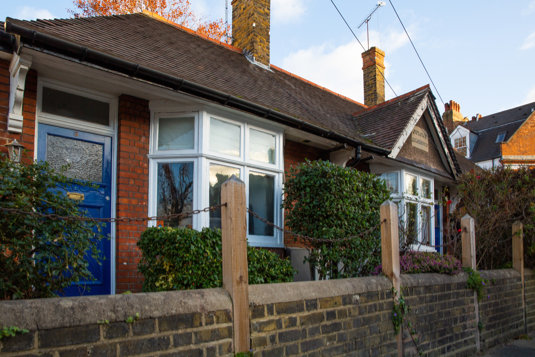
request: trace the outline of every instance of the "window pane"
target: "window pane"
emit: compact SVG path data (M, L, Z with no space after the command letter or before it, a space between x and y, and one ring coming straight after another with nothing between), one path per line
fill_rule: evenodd
M422 237L422 243L425 244L431 244L431 207L422 205L422 221L421 225Z
M158 150L173 150L194 149L194 117L185 117L183 118L159 118L158 141Z
M226 166L218 165L210 165L209 172L209 205L212 206L219 205L221 202L221 185L228 179L233 175L239 178L240 176L240 169ZM221 228L221 209L210 211L210 228Z
M213 118L211 118L210 125L210 151L217 152L226 155L240 157L241 141L241 129L239 125L235 125L230 123Z
M265 174L257 173L249 173L249 208L263 218L273 223L274 217L274 177ZM250 214L249 217L249 234L255 235L274 236L273 227L262 222Z
M193 210L193 162L182 162L180 163L158 163L157 183L157 216L167 216ZM163 221L166 226L177 227L192 227L192 217L184 218L170 218Z
M251 129L250 132L250 137L249 141L250 145L249 152L250 158L255 161L274 164L275 162L275 144L276 144L274 135L263 132L257 130Z
M416 176L408 174L405 174L405 192L412 195L418 195L417 180Z
M418 228L417 203L406 203L406 212L407 216L406 229L406 235L405 239L407 244L413 244L417 242Z
M108 126L109 124L109 104L107 103L73 94L45 87L43 87L42 110L43 112L81 120Z
M387 187L390 191L391 193L395 194L399 193L399 186L398 179L399 173L397 172L391 172L389 173L385 173L381 175L381 178L386 181L385 182Z
M421 178L421 185L422 195L424 198L431 199L431 183L429 180Z
M69 178L92 182L103 182L103 145L80 140L61 137L48 134L46 142L46 160L53 169L57 171L61 171L62 167L66 167L65 176Z

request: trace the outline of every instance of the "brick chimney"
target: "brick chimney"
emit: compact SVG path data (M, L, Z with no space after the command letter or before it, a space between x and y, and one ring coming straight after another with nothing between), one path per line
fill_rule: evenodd
M258 62L269 67L270 61L270 0L232 0L232 27L233 45L249 53Z
M468 119L463 116L460 111L460 104L452 100L445 104L445 110L442 116L444 124L449 134L458 126L468 121Z
M362 53L363 64L364 88L364 103L368 106L372 106L384 102L385 100L384 59L385 53L381 50L375 47L373 47Z

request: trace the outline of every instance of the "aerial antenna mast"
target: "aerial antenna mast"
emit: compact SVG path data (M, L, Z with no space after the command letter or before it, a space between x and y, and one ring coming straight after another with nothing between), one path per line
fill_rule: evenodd
M368 24L371 19L372 15L381 7L386 5L384 1L378 1L378 2L375 8L371 12L362 22L358 27L359 30L364 24L366 24L367 34L367 44L368 49L370 48L369 43L370 45L369 36L369 28Z
M230 44L229 39L229 13L228 4L228 0L225 0L225 31L226 43Z

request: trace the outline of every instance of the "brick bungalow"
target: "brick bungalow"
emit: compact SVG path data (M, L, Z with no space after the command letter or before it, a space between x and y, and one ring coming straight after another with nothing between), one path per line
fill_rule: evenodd
M25 146L24 161L47 160L54 168L70 163L67 175L97 184L94 191L68 192L97 217L145 217L203 208L218 203L220 183L234 173L246 183L248 207L276 224L283 225L283 212L280 208L284 175L289 167L306 159L329 159L335 163L381 175L387 182L404 218L414 217L413 235L420 248L441 243L443 211L441 203L446 188L452 186L460 170L429 85L384 102L384 53L375 47L363 53L365 92L365 105L326 89L270 64L269 55L269 0L255 1L233 0L233 46L213 41L149 13L104 17L26 21L7 18L0 34L0 144L8 144L15 138ZM107 227L111 239L101 247L108 258L95 274L99 281L90 293L103 294L140 290L142 278L136 270L140 255L135 244L147 226L147 222L121 222ZM272 248L296 258L306 251L257 219L248 217L248 240L250 245ZM202 213L170 224L194 227L220 227L220 213Z

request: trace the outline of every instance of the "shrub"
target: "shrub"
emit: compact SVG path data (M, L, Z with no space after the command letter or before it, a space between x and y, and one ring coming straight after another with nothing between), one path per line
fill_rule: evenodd
M286 177L285 190L286 197L282 206L287 209L286 224L295 233L330 240L326 242L312 240L308 242L313 248L308 259L311 265L318 270L321 278L340 278L367 275L380 261L380 223L379 207L390 195L385 183L374 175L348 168L344 168L327 161L307 161L292 168ZM340 239L357 235L367 230L371 230L366 236L348 240Z
M475 224L477 269L495 269L510 266L512 259L512 224L519 219L524 225L524 239L527 265L534 268L535 256L535 196L535 170L523 169L513 170L505 168L500 168L495 170L464 174L459 180L457 198L459 202L454 213L450 240L456 248L456 255L460 257L460 232L458 223L463 215L467 213L474 218Z
M80 280L92 280L93 278L88 268L87 254L98 260L97 241L101 237L94 232L100 228L95 222L76 219L85 214L78 207L75 201L70 200L57 189L58 185L68 185L68 179L52 170L46 163L35 163L28 165L14 164L4 158L0 158L0 207L4 209L17 209L21 211L2 211L0 215L0 270L2 274L0 281L0 299L40 298L54 296L63 289ZM47 218L37 214L56 214L62 216L70 216L75 219L62 220ZM33 212L36 214L27 214L23 212Z
M146 230L137 244L143 255L138 267L145 278L143 286L143 291L158 291L213 288L222 286L222 248L221 231L205 228L200 232L189 228L153 227ZM293 280L294 271L288 259L280 259L275 253L266 250L248 247L249 279L250 284L289 282Z
M424 273L437 273L453 275L462 272L462 267L461 262L453 256L449 255L441 255L437 253L429 252L422 252L408 251L400 257L400 267L401 273L409 274ZM373 275L378 275L383 270L380 264L374 271Z

